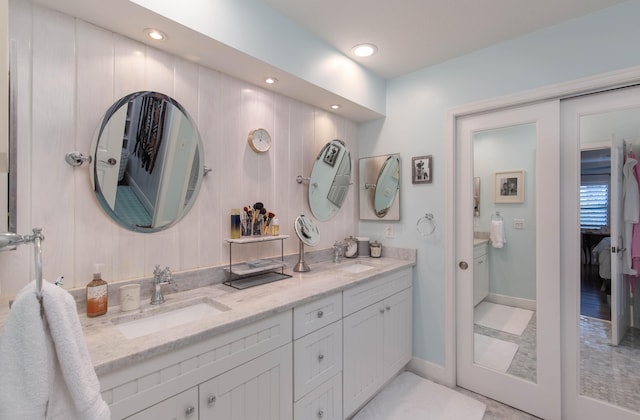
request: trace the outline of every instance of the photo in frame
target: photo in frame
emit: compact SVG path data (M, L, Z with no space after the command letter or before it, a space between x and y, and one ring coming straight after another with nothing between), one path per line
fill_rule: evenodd
M494 175L494 203L523 203L524 201L525 188L524 179L524 170L514 171L496 172Z
M432 155L426 155L424 156L412 157L412 184L423 184L432 183L433 177L433 160Z

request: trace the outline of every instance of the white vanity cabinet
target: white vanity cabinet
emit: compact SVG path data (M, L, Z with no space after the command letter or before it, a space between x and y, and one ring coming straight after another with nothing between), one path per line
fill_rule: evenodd
M176 419L180 420L215 419L253 420L258 418L266 420L291 420L291 354L291 345L286 345L231 370L199 385L172 397L131 416L126 420L149 420Z
M99 376L103 398L110 406L113 420L126 418L159 420L179 418L191 412L186 419L211 418L253 418L249 417L217 417L201 414L213 409L215 413L225 413L227 401L232 401L231 408L251 413L250 407L269 407L270 417L260 417L275 420L290 420L292 416L292 352L291 348L292 330L292 311L287 311L158 356L152 356L130 366ZM215 397L214 408L209 403L209 396ZM192 405L194 410L187 410Z
M342 419L342 374L343 356L342 349L343 345L342 334L342 293L337 293L297 307L293 310L294 324L294 394L294 420L310 420L321 419L337 420Z
M292 390L291 373L291 345L286 345L199 385L199 405L200 419L216 419L253 420L257 419L272 420L292 420L292 410L291 396Z
M346 419L378 392L380 388L409 362L412 352L412 283L411 269L406 269L357 286L344 292L343 301L344 312L346 316L343 320L343 415Z
M474 306L479 303L488 296L489 290L489 279L488 242L484 241L474 245L474 269L473 273L474 279Z

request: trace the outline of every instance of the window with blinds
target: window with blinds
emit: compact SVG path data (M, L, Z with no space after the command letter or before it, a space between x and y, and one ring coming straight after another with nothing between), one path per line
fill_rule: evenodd
M580 221L581 229L586 230L597 230L608 226L608 216L609 186L605 184L580 185Z

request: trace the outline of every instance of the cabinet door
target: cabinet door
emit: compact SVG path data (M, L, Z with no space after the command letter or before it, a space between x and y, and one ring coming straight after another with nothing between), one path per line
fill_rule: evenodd
M350 315L343 320L343 343L344 347L343 354L343 392L344 396L343 405L345 419L374 394L384 382L382 374L383 358L383 320L385 311L383 302L379 302Z
M271 352L257 358L199 385L199 399L201 418L205 419L226 420L291 420L293 408L292 401L292 348L290 343Z
M474 306L481 302L488 295L489 287L489 273L488 256L489 255L485 254L474 259Z
M194 387L152 406L127 418L127 420L196 420L199 418L198 407L198 388Z
M342 399L342 375L339 373L332 378L320 385L294 404L294 420L343 420Z
M383 302L385 311L384 316L384 337L383 341L384 345L383 356L384 364L383 381L386 381L403 368L410 360L412 353L412 298L411 287L390 297Z

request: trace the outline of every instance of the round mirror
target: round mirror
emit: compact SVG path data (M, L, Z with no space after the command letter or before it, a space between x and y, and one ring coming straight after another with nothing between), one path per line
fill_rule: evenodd
M382 166L377 179L374 197L374 210L377 217L382 218L387 214L394 202L399 185L400 160L398 155L389 155Z
M91 181L99 203L109 216L123 227L136 232L155 232L165 229L174 224L186 214L195 201L204 175L203 150L200 137L195 125L184 108L172 98L158 92L140 91L123 97L109 108L96 132L92 146L92 161L90 167Z
M328 221L337 213L345 199L349 190L351 174L351 159L349 150L343 141L335 139L325 145L317 157L311 174L309 186L309 202L312 213L319 221Z
M319 243L320 239L320 235L317 227L313 220L309 218L304 215L299 215L296 219L294 226L296 234L302 242L306 245L311 246L315 246Z

